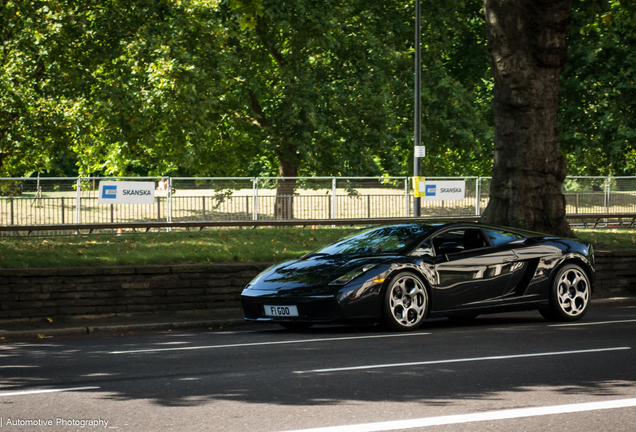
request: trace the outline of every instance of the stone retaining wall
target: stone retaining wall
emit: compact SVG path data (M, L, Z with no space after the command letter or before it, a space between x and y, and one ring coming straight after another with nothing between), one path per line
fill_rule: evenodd
M636 296L636 250L627 250L623 251L595 251L597 278L594 298L600 298L617 297Z
M78 268L0 269L0 320L41 319L45 317L172 311L193 311L236 308L240 307L240 293L246 284L272 263L237 264L86 267ZM636 296L636 250L632 251L610 252L596 251L597 275L595 298Z
M240 293L247 283L272 263L248 264L183 265L149 266L122 266L67 268L0 269L0 319L31 319L58 316L99 315L119 313L214 310L240 307Z

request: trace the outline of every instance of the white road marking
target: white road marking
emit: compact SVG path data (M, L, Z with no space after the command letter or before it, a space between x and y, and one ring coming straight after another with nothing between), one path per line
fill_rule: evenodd
M285 432L376 432L406 429L484 421L502 420L519 418L573 413L580 412L632 407L636 407L636 398L628 399L551 406L524 408L492 411L469 414L452 415L406 420L400 420L383 422L349 425L327 427L289 431Z
M342 337L336 338L324 338L297 340L277 341L267 342L247 343L205 346L178 347L170 348L162 348L122 351L114 351L109 354L126 354L137 353L160 352L171 351L194 350L208 349L231 348L241 347L260 346L291 344L311 343L314 342L326 342L350 340L359 340L366 339L387 338L404 337L430 335L430 333L406 333L402 334L373 335L369 336Z
M295 374L318 373L376 369L382 368L403 367L455 363L512 359L536 357L593 353L624 350L630 350L632 347L614 347L612 348L606 348L582 350L540 353L522 354L502 356L494 356L473 358L453 359L401 363L358 366L300 371L294 371Z
M93 390L101 388L99 387L92 386L90 387L78 387L74 388L52 389L35 390L12 392L0 393L0 397L9 396L27 395L34 394L52 393L59 392L81 391L84 390Z
M554 324L548 326L550 327L559 327L578 326L599 325L608 324L625 323L636 322L636 319L632 319L628 320L618 320L612 321L590 322L577 323L559 324Z

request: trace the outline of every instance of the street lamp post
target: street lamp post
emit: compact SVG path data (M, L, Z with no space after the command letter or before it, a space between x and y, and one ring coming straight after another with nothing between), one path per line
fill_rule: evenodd
M415 0L415 87L414 91L415 95L414 128L414 177L419 177L421 173L420 155L419 150L421 147L421 67L420 44L421 33L420 30L420 0ZM421 201L420 197L414 196L414 217L421 217Z

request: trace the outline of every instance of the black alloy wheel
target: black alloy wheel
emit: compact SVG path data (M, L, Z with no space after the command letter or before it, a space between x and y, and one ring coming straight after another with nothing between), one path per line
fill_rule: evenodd
M385 292L383 308L385 322L391 329L401 331L409 331L417 329L420 326L427 315L429 306L429 298L427 290L422 280L412 272L403 272L396 275L390 283Z
M550 294L550 308L539 311L547 319L553 321L574 321L583 317L588 309L591 296L591 287L589 279L584 270L579 266L575 264L567 264L560 268L554 278Z

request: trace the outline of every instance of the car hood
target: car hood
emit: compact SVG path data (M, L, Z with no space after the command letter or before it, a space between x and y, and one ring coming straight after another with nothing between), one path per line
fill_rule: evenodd
M300 288L307 289L315 288L321 291L337 278L361 266L371 264L378 264L389 261L394 260L397 256L372 256L332 255L326 256L314 255L305 258L287 262L274 267L260 277L258 281L251 284L250 289L262 291L269 291L278 292ZM331 286L334 291L338 291L342 285Z

